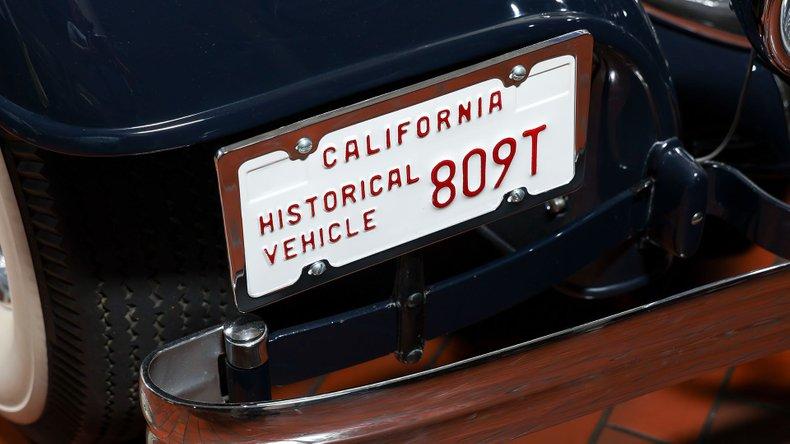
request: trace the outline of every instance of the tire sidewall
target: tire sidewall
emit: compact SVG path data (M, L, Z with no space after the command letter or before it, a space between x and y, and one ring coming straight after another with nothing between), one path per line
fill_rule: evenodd
M0 364L0 415L18 424L31 424L41 417L47 398L48 382L46 334L37 279L28 241L6 161L0 161L0 245L5 256L10 291L12 312L0 307L4 312L0 321L0 333L3 337L5 347L0 349L7 371Z

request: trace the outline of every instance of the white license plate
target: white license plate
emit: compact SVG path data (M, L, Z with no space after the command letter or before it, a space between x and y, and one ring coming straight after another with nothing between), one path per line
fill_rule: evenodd
M310 131L289 130L291 143L279 149L243 160L237 168L238 196L247 295L252 298L268 295L295 284L302 279L321 279L315 275L325 267L315 265L311 274L310 265L321 261L327 268L336 269L492 212L503 205L516 205L524 199L567 185L574 177L577 152L578 55L568 51L531 63L526 78L492 76L440 95L314 136ZM293 159L300 138L302 147L313 146L307 155ZM516 63L500 62L505 75L509 75Z

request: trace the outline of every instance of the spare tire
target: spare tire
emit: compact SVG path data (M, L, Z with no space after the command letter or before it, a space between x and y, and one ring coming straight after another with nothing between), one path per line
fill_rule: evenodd
M229 311L235 311L230 301L226 253L211 151L193 150L120 158L76 158L18 144L2 146L4 162L0 170L0 248L5 256L7 273L0 272L0 290L4 290L1 277L7 276L9 285L0 307L0 415L18 424L32 439L45 442L126 440L142 437L145 425L138 406L137 376L141 359L160 344L220 322Z

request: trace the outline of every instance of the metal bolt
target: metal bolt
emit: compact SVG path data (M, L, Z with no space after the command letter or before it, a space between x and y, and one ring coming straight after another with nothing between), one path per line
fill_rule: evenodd
M323 274L326 269L326 264L322 261L318 261L311 264L308 269L308 274L313 276L317 276Z
M302 154L306 154L310 152L313 148L313 144L312 140L306 137L303 137L298 140L295 148L298 152Z
M691 220L691 224L693 225L697 225L701 223L704 219L704 214L701 212L698 212L694 213Z
M555 215L564 212L566 208L567 204L567 198L562 196L550 200L546 203L545 207L548 212Z
M513 190L508 194L507 198L507 202L512 203L516 203L520 202L525 198L526 194L526 192L524 188L518 188L514 190Z
M421 349L414 349L407 354L404 360L408 364L412 364L416 363L422 358L423 354L423 350Z
M526 68L522 65L517 65L512 68L510 73L509 78L517 82L523 81L527 77L527 72Z
M223 333L226 358L231 365L239 368L250 369L259 366L268 361L267 343L268 329L265 323L258 316L247 314L227 322L224 326Z
M423 293L418 292L418 293L411 294L407 299L406 302L406 306L409 308L414 308L418 306L423 304L425 300L425 297Z
M636 193L640 193L648 189L652 186L654 181L651 179L646 179L641 182L632 188L635 194Z

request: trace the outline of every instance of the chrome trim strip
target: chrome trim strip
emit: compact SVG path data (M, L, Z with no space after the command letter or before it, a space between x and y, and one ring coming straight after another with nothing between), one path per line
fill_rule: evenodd
M308 137L317 142L331 131L412 105L482 81L498 77L506 86L516 84L509 76L514 62L529 68L540 61L561 55L574 55L577 61L575 143L578 163L582 160L578 155L586 145L590 95L590 83L593 60L593 37L587 30L578 30L555 37L407 87L309 118L221 148L216 154L215 159L233 292L237 308L245 312L269 304L333 279L402 253L399 249L418 248L428 243L428 236L414 240L414 244L406 243L339 267L329 269L318 279L306 279L304 274L294 285L263 295L254 296L247 295L246 278L246 263L241 216L238 169L247 160L276 151L285 151L293 161L309 157L310 152L300 153L292 149L300 138ZM447 237L457 225L441 232ZM482 216L496 217L492 212Z
M751 45L741 29L736 17L728 7L727 10L735 20L735 28L727 19L726 24L719 23L720 17L716 20L707 20L699 11L687 14L679 5L694 2L686 1L656 1L652 0L648 2L642 2L643 7L650 17L689 32L714 41L744 49L750 49ZM669 3L676 7L668 7ZM720 10L715 13L721 15Z

